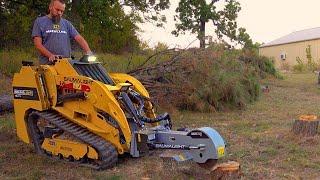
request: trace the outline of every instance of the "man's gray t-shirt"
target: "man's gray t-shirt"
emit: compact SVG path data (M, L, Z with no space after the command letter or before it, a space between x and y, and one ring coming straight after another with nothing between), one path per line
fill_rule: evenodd
M42 38L42 43L47 50L56 55L60 55L63 57L70 57L71 55L71 47L70 38L74 38L75 36L79 34L72 24L67 20L62 18L61 19L59 24L54 24L51 19L47 16L41 16L43 17L38 17L35 21L33 26L32 37L33 38L37 36ZM46 64L49 62L47 57L44 56L40 54L40 64Z

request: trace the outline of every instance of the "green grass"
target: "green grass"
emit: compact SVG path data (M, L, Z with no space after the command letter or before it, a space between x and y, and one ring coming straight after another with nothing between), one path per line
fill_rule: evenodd
M151 54L140 55L138 54L127 54L119 55L102 53L98 53L97 56L99 61L103 63L106 68L109 72L127 72L139 66L146 61ZM38 64L38 54L35 52L30 50L30 52L17 50L13 50L11 51L0 51L0 72L8 76L13 76L14 73L19 71L21 67L21 61L32 61ZM158 57L156 56L147 62L153 64L164 60L167 56ZM82 57L82 53L77 52L79 53L75 53L75 58L78 59Z
M0 115L0 131L5 130L11 130L15 128L15 123L13 119L12 115L5 115L1 117Z
M24 61L30 61L37 62L37 55L33 52L28 52L16 50L11 50L13 51L0 51L0 72L8 76L12 76L13 74L14 73L19 71L21 67L21 62Z
M284 75L284 79L265 79L261 83L269 85L270 92L262 94L259 101L250 104L243 110L212 113L202 113L173 111L172 116L175 128L184 126L192 128L207 126L216 128L227 142L227 155L222 161L234 160L240 163L244 179L292 179L296 178L313 179L318 178L320 167L320 135L310 138L303 138L295 136L290 132L294 120L301 114L314 114L320 116L320 91L315 73L301 74L289 73ZM66 178L75 179L79 178L92 179L139 179L143 178L160 179L210 179L210 173L201 169L194 163L190 163L166 166L159 157L162 151L156 151L150 156L139 158L121 158L117 166L109 170L101 171L94 171L90 169L52 160L35 154L32 146L23 143L15 136L15 126L12 113L0 117L0 179L9 178L19 179Z

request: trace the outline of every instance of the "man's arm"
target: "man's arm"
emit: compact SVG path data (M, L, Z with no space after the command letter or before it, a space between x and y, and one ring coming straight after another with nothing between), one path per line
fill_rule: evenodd
M53 54L45 48L42 44L42 38L37 36L36 35L33 39L34 43L35 46L38 51L43 55L47 57L48 57L49 61L51 61L55 60L55 55Z
M90 48L89 47L89 46L85 39L79 34L74 37L74 38L76 41L81 47L85 53L85 54L89 54L92 53Z

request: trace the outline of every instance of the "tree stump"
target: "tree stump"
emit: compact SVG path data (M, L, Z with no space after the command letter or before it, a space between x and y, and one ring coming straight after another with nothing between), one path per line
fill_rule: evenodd
M319 122L319 121L315 115L301 115L297 121L296 119L293 125L292 132L293 130L294 134L310 137L311 136L315 136L317 133Z
M240 169L240 165L239 163L234 161L230 161L230 162L219 164L215 166L210 174L211 175L211 179L216 180L236 179L240 179L241 177Z

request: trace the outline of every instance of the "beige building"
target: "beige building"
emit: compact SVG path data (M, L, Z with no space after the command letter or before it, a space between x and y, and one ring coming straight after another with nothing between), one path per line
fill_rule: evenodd
M301 59L300 60L305 63L308 61L307 54L310 54L313 60L313 61L320 62L320 27L318 28L314 28L305 30L297 31L285 36L268 43L261 46L259 50L260 55L262 55L273 58L275 63L276 67L282 69L292 68L293 65L297 64L297 60ZM311 53L307 53L308 50Z

